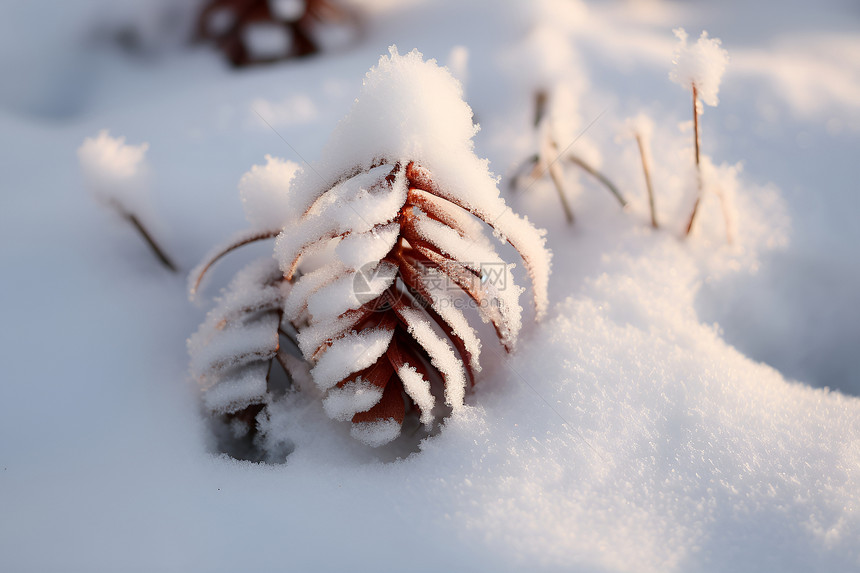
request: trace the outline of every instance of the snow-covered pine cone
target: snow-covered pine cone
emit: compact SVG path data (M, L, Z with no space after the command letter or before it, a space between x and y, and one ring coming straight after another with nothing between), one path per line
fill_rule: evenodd
M495 221L458 199L461 193L451 193L437 186L431 173L414 162L382 163L344 179L317 197L297 223L279 235L275 250L287 278L291 279L303 254L336 241L335 261L301 277L285 299L285 318L297 324L307 322L297 338L304 357L314 365L311 371L315 383L326 393L324 408L335 419L352 422L352 435L371 446L380 446L397 437L409 408L416 408L424 425L432 425L439 397L453 410L462 406L467 385L479 370L480 340L461 309L464 294L486 323L491 322L505 349L511 350L521 326L520 288L513 282L512 265L500 259L474 214L492 226ZM507 238L523 257L535 287L535 299L539 316L545 308L549 256L538 231L519 218L517 231ZM434 394L434 376L443 382L444 396Z
M234 66L244 66L312 55L320 50L317 28L323 23L348 20L347 13L327 0L210 0L203 8L198 18L196 35L199 40L212 41L221 49Z
M296 164L267 156L267 165L254 167L239 183L250 228L209 254L191 276L192 298L208 269L223 256L241 246L277 236L275 256L283 273L282 283L281 328L298 329L297 345L312 369L313 382L325 393L324 406L331 418L352 421L352 434L374 447L396 438L408 413L414 409L428 427L447 408L462 408L466 389L480 369L481 342L461 309L471 305L494 329L505 349L512 349L522 325L521 290L513 281L512 264L503 261L484 232L485 225L492 227L496 238L513 246L521 255L533 285L536 320L546 314L551 255L545 246L544 233L510 210L499 194L497 179L490 173L487 162L475 156L472 139L477 130L459 84L445 69L415 51L401 56L393 45L366 76L359 98L331 136L319 162L303 170ZM232 400L224 411L231 415L270 399L271 388L261 398L262 384L243 386L242 400ZM199 337L204 343L191 343L192 361L207 361L207 354L223 354L204 340L213 325L203 325ZM196 372L204 384L204 401L220 398L216 386L228 377L218 369L215 385L209 386L206 365ZM267 282L261 275L252 289L265 290ZM264 357L274 357L271 338ZM322 250L320 258L304 256ZM228 345L226 356L237 355ZM296 274L301 258L303 275Z

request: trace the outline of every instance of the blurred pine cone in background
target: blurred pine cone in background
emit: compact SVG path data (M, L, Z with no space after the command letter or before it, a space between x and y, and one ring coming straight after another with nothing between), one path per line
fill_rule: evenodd
M312 55L329 48L342 45L354 36L357 29L355 19L351 13L327 0L210 0L203 7L197 20L195 36L198 41L213 42L222 51L233 65L238 67L273 62Z

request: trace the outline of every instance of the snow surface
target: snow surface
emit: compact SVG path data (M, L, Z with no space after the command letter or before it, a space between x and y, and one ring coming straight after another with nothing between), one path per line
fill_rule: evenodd
M104 39L106 30L134 21L149 39L165 2L78 0L60 4L35 1L4 6L1 20L0 89L0 296L4 319L0 334L0 569L7 571L214 571L411 570L694 571L857 571L860 565L860 354L860 328L856 158L860 136L860 16L855 2L651 2L579 3L553 20L574 41L576 74L589 82L575 108L588 132L607 173L631 201L624 213L587 176L565 167L578 224L566 227L549 180L510 194L504 176L532 151L533 94L518 83L506 52L568 2L365 1L366 34L355 47L308 60L235 74L210 49L163 48L155 54L126 53ZM188 378L185 343L206 312L187 303L183 278L166 272L128 228L90 200L75 150L105 127L134 145L148 141L154 233L186 271L223 238L246 226L236 182L267 155L313 160L355 97L366 71L393 42L445 62L455 45L468 49L468 100L481 127L474 149L500 175L505 202L548 231L547 243L556 252L546 321L536 326L525 320L517 353L508 356L484 333L484 368L464 406L418 446L406 436L377 451L361 445L325 413L322 400L304 389L279 405L265 423L290 437L283 464L260 465L217 456L201 416L198 390ZM703 150L735 193L736 241L727 247L718 197L707 192L691 240L677 239L694 185L688 99L668 78L678 26L711 32L731 54L716 108L703 117ZM654 121L650 152L660 231L651 231L639 156L626 119L643 112ZM310 97L317 113L271 129L253 112L254 101L290 101ZM271 252L270 242L223 260L200 297L211 297L248 259Z

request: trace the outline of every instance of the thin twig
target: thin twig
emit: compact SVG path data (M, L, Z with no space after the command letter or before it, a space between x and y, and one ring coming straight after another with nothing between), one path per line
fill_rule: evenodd
M274 358L278 363L281 367L285 374L291 386L293 385L293 380L291 375L290 370L283 355L279 349L276 353Z
M607 110L603 110L600 114L589 123L563 151L559 152L558 146L547 130L539 153L527 159L517 167L511 179L510 186L514 187L522 171L529 165L534 165L531 181L526 190L548 171L557 191L568 223L572 224L575 219L574 215L566 196L563 181L563 174L559 161L565 154L573 162L580 166L606 186L618 200L622 207L626 207L626 202L617 189L607 178L573 154L567 152L579 139ZM546 107L548 100L548 94L544 91L538 91L535 95L535 104L534 127L538 129L546 114ZM496 219L502 216L503 212Z
M548 94L544 91L538 91L535 96L535 107L534 126L536 129L539 125L545 114L546 104L548 100Z
M534 170L539 161L539 156L536 154L531 156L521 163L514 171L509 180L509 187L512 191L516 191L516 184L526 171L530 169Z
M564 189L563 180L563 174L559 165L556 161L558 158L558 147L548 134L547 148L552 151L554 159L544 158L550 162L546 167L557 191L568 223L571 224L574 222L574 214L567 200ZM534 127L537 131L546 114L546 108L549 97L546 92L541 90L535 94L535 104ZM534 170L539 170L542 165L540 154L538 154L528 159L518 170L518 171L533 161ZM535 173L533 173L533 179L537 178Z
M138 218L133 214L126 212L122 212L123 217L137 230L161 264L174 273L178 272L178 268L174 263L160 247Z
M554 151L552 155L555 156L551 160L542 152L545 157L535 165L535 170L538 173L533 173L531 182L524 191L528 191L535 183L539 179L544 175L546 171L551 171L553 167L585 133L589 131L595 124L606 112L609 108L606 108L585 126L578 134L561 152L557 152L557 146L553 145ZM557 186L569 222L573 222L573 214L560 187ZM492 227L497 220L511 209L507 207L495 217L491 219L483 219ZM553 181L560 180L560 173L557 172L553 177ZM548 161L544 167L544 160Z
M294 336L282 328L280 326L278 329L278 333L288 339L295 348L299 348L299 344Z
M651 224L654 229L659 228L656 215L655 201L647 158L643 140L640 133L636 131L635 136L639 150L648 195L651 220Z
M563 175L560 164L554 160L548 166L548 170L551 178L556 188L568 223L573 225L574 221L574 215L565 195L563 183ZM557 150L557 147L554 141L549 141L549 147L552 151L554 155Z
M604 185L615 197L623 208L627 206L627 202L620 193L616 186L603 174L597 170L578 156L573 154L568 154L568 159L573 163L577 165Z
M292 386L294 382L289 368L282 354L283 350L280 343L280 335L285 336L295 348L299 348L296 340L281 327L284 315L283 308L278 313L278 347L277 347L273 358L279 363L285 375L290 386ZM269 378L267 374L267 391L271 392L271 388L269 385Z
M695 141L695 162L698 170L700 164L700 131L698 117L699 114L698 109L697 88L695 84L692 84L693 104L694 127Z
M192 297L195 295L205 275L212 266L225 255L240 247L259 241L274 238L280 233L280 230L272 230L246 235L240 233L239 238L226 247L211 256L201 266L190 290Z
M697 88L694 82L692 85L693 104L695 160L697 175L697 196L685 232L685 236L689 236L695 219L700 202L703 189L703 183L700 162L700 132L698 112Z

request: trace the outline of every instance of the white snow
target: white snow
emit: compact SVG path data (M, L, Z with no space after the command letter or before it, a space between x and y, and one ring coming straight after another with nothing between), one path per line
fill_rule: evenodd
M318 290L335 281L340 274L349 270L345 267L337 268L327 267L323 266L302 276L295 284L285 302L284 306L285 316L298 323L303 314L307 309L308 299Z
M3 7L0 19L0 264L0 363L0 571L221 571L414 570L670 572L857 571L860 560L860 358L855 347L860 335L856 160L860 134L860 20L850 0L603 3L349 0L364 9L365 34L359 43L306 60L234 72L213 49L164 41L157 14L184 3L90 0L51 3L38 0ZM304 387L268 403L262 428L270 463L252 463L221 456L200 410L226 411L260 399L260 384L214 386L203 396L188 374L187 340L206 312L187 303L181 278L163 273L148 253L111 238L110 221L86 195L75 150L105 127L135 148L146 141L147 196L157 208L159 232L184 271L214 244L246 226L235 182L268 154L299 162L314 159L351 103L366 71L392 43L447 62L453 46L468 47L468 110L433 111L446 95L397 86L428 114L421 121L470 136L472 111L482 126L468 152L487 158L451 171L425 163L438 185L465 200L492 188L499 196L476 209L491 221L508 206L548 232L542 237L555 253L544 321L535 325L526 314L517 350L508 355L494 342L491 328L466 315L482 339L482 371L463 405L433 431L387 422L365 429L330 419L321 396ZM570 148L580 155L597 150L601 167L630 201L624 211L576 169L564 168L578 222L565 226L550 180L510 193L507 177L487 183L488 170L507 175L533 151L533 85L502 56L538 26L555 27L572 51L565 77L577 101L560 114L588 132ZM719 85L720 106L702 117L706 191L693 236L682 242L677 233L695 180L688 100L666 76L676 43L669 31L680 26L720 37L733 58ZM639 153L625 120L643 113L652 119L651 164L661 230L651 231ZM316 115L266 126L248 124L250 101L297 102L303 96L314 103ZM212 294L249 260L271 256L271 242L261 242L226 257L209 277ZM341 149L355 156L398 138L414 126L382 121L378 138L358 137ZM288 187L294 209L328 185L305 169ZM735 241L727 245L718 189L733 194ZM128 26L158 50L127 51L114 39ZM339 180L354 158L334 154L324 177ZM333 320L327 333L302 331L307 342L342 335L346 325ZM442 165L464 149L432 146ZM338 253L322 252L302 262L339 261ZM517 263L514 249L496 244L501 259ZM528 270L518 263L513 277L522 285Z
M429 382L418 372L416 368L407 364L402 366L397 370L397 374L403 383L405 390L421 410L421 416L420 421L429 427L434 422L433 408L435 404L435 399L430 390Z
M253 366L241 372L238 377L226 378L208 389L203 394L203 403L207 410L215 413L236 412L249 405L265 401L267 388L266 379L268 364Z
M368 410L378 403L382 396L382 390L377 386L371 384L359 378L355 381L347 383L341 388L333 388L327 393L323 403L324 408L329 417L339 421L349 421L356 413Z
M393 265L383 261L374 267L362 269L359 273L346 272L340 277L313 293L307 300L307 310L315 322L331 320L348 311L358 309L361 305L378 297L394 282L398 269Z
M710 191L712 195L704 198L705 203L704 208L717 210L723 214L723 225L728 243L732 243L739 232L738 225L738 212L736 204L736 196L741 186L740 178L743 168L743 163L714 165L710 157L705 155L702 159L702 172L706 190ZM711 197L716 197L720 205L709 205Z
M328 390L352 373L359 371L372 365L386 351L394 330L383 328L377 328L359 332L351 332L334 340L317 361L311 372L315 382L322 390Z
M353 437L367 445L374 447L382 446L390 442L399 435L401 429L399 424L394 420L390 419L374 422L364 422L353 424L351 426L350 432Z
M290 183L301 167L296 163L266 154L266 165L255 165L239 180L239 190L246 218L253 228L261 231L280 230L290 221L298 217L292 210L289 192Z
M190 373L200 387L204 406L213 413L235 412L251 404L266 402L268 363L279 350L279 310L284 300L285 288L275 261L269 258L253 261L238 273L216 301L215 307L208 312L205 320L187 342L190 359Z
M395 222L381 227L376 227L365 233L349 233L335 248L335 252L339 260L348 268L359 269L377 262L385 256L394 246L400 234L400 225Z
M315 245L348 233L365 233L394 219L407 197L402 170L389 188L384 179L392 169L384 165L340 183L331 189L313 206L313 210L279 235L276 245L276 255L281 263L281 268L289 275L301 253ZM311 208L311 203L302 206L299 191L304 183L301 172L292 184L297 196L297 206L303 214ZM311 170L316 176L316 169Z
M229 285L220 295L217 299L217 305L208 313L204 324L207 331L221 330L224 326L224 322L233 319L240 318L241 313L247 313L266 310L277 310L284 298L284 294L279 283L280 274L277 267L272 260L262 259L248 265L234 276Z
M463 364L455 354L450 342L436 334L431 326L419 312L405 307L399 314L407 324L409 333L427 352L433 365L442 375L445 381L445 395L446 403L456 411L463 409L466 385L466 379Z
M97 136L86 138L77 151L79 163L88 188L97 200L117 209L124 214L136 214L144 206L143 195L146 191L147 175L146 153L149 147L148 142L135 145L125 143L125 137L112 137L108 130L101 130Z
M654 133L655 127L653 118L642 112L627 120L626 125L629 130L632 134L637 134L642 138L644 142L648 143L647 147L650 151L650 142Z
M189 341L189 351L191 355L190 369L193 377L204 379L211 374L216 374L220 371L249 362L271 358L276 351L278 342L277 332L278 316L269 316L252 325L245 325L241 328L229 328L211 331L203 330L199 332L199 337L192 337Z
M408 162L417 158L435 174L437 165L436 158L448 160L455 154L473 155L471 139L478 129L472 123L471 109L462 99L462 87L445 69L438 66L434 60L424 61L423 56L416 50L401 56L393 45L387 57L380 58L378 64L366 75L361 90L352 107L329 139L315 173L309 171L297 180L297 187L311 191L299 205L309 205L316 197L317 189L324 190L342 175L357 167L369 168L371 163L381 158L390 164L400 161ZM369 140L368 133L376 134Z
M336 338L351 328L357 318L360 311L353 313L345 313L341 316L333 320L319 322L315 322L302 329L298 336L298 341L300 349L304 357L308 360L312 360L315 352L328 340Z
M457 79L463 87L467 83L468 77L468 72L469 52L467 46L459 45L452 48L448 55L446 65L453 77Z
M518 41L501 52L505 68L508 72L517 74L517 83L520 88L551 91L556 87L569 81L576 73L578 66L578 56L575 43L569 40L577 21L586 20L588 9L584 3L577 1L540 0L521 5L520 20L526 27Z

